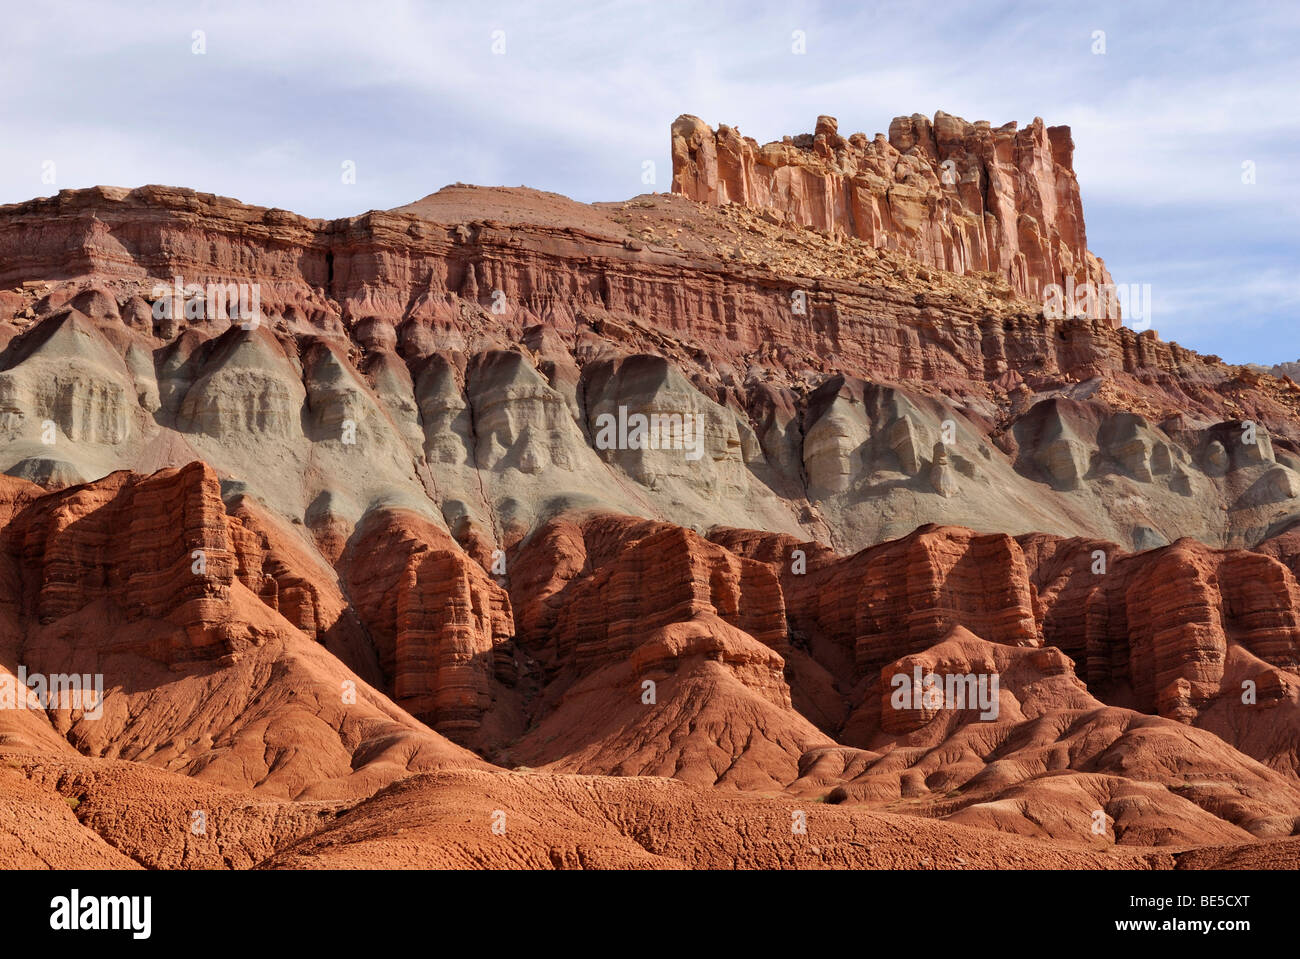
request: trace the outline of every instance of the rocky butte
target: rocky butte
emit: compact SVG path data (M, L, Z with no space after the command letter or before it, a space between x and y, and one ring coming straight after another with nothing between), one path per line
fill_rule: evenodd
M1300 392L1284 368L1237 367L1101 318L1043 315L1044 284L1109 279L1087 246L1068 130L972 125L943 114L894 121L888 138L842 137L825 117L813 135L763 147L685 116L672 126L676 192L587 205L536 190L451 186L402 207L326 222L174 187L95 187L0 208L0 667L9 679L82 675L104 691L95 708L0 709L0 864L169 868L472 867L1295 867L1300 847ZM979 697L925 696L962 681Z
M877 247L906 253L921 263L956 273L993 272L1005 278L1017 294L1041 300L1048 285L1112 284L1103 262L1088 250L1082 203L1073 165L1074 144L1068 126L1046 126L1039 117L1022 130L1013 122L994 129L987 121L971 123L940 111L931 120L920 114L893 119L887 136L840 135L835 117L818 116L815 132L761 145L725 124L714 130L695 116L683 115L672 124L673 191L698 201L719 204L731 202L772 213L784 222L857 238Z

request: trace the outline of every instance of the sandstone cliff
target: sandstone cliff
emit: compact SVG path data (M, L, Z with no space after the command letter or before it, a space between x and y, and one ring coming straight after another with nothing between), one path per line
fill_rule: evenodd
M1017 293L1041 301L1049 285L1093 284L1097 289L1112 283L1103 263L1088 250L1080 192L1073 166L1074 146L1068 126L1046 126L1039 117L1022 130L1013 122L994 129L987 121L971 123L940 111L931 120L919 114L893 119L888 134L841 136L834 117L818 117L815 132L762 145L724 124L713 130L697 117L682 115L672 125L673 190L699 202L735 203L770 213L788 223L855 237L877 247L904 252L923 264L958 273L993 272L1005 278ZM1110 303L1091 303L1090 315L1120 321Z

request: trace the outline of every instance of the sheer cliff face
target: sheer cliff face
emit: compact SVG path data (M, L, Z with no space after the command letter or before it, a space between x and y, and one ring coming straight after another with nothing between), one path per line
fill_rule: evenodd
M721 204L730 202L773 213L799 225L859 238L877 247L904 252L924 264L957 273L994 272L1005 278L1017 293L1040 301L1049 285L1092 283L1099 288L1112 282L1101 260L1089 252L1078 183L1072 166L1074 146L1068 126L1047 127L1039 117L1022 130L1014 122L995 129L986 122L971 123L939 111L932 121L921 115L894 118L886 136L839 135L835 118L819 116L815 133L761 145L724 124L713 130L697 117L684 115L672 124L673 190L698 201ZM1092 315L1113 316L1104 303L1097 302Z

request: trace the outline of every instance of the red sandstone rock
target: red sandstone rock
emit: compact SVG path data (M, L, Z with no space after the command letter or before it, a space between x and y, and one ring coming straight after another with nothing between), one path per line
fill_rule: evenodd
M162 637L157 651L169 662L194 658L213 658L233 651L225 617L234 571L233 546L216 476L204 464L195 463L181 470L166 470L145 479L119 472L96 484L42 498L16 516L4 532L12 552L21 557L23 582L22 609L41 623L51 623L103 598L120 610L127 622L164 618L176 627L171 635Z
M50 710L0 709L0 738L8 747L56 758L66 749L88 756L119 758L179 772L228 789L257 791L284 798L357 796L416 769L481 763L398 708L266 602L282 595L252 592L236 573L252 574L237 558L249 559L249 528L226 512L213 471L196 463L143 478L120 472L95 483L33 499L0 530L0 579L9 598L0 617L0 655L8 673L100 675L104 700L55 704ZM265 556L292 558L289 548L269 542Z
M801 764L801 778L790 789L818 794L833 785L827 801L893 803L892 808L921 809L950 821L1100 849L1115 843L1154 846L1247 841L1246 836L1282 838L1295 829L1297 792L1294 782L1241 755L1213 734L1097 702L1074 674L1069 659L1059 649L1015 647L985 642L959 627L938 644L883 667L875 691L846 732L865 748L811 749ZM995 710L983 711L987 702L936 700L934 704L897 704L893 676L909 682L915 673L934 675L947 696L952 676L986 682L996 677ZM1105 834L1092 832L1098 809L1104 814ZM1194 783L1182 774L1189 763L1199 770Z
M730 202L773 212L793 223L856 237L879 247L906 252L924 264L959 273L981 271L1001 273L1017 293L1041 300L1048 285L1112 283L1101 261L1088 251L1078 184L1072 167L1074 147L1068 126L1046 127L1039 117L1021 131L1012 122L994 130L986 121L973 124L939 111L932 122L919 114L892 120L888 137L840 136L834 118L818 117L816 133L762 145L724 124L714 131L694 116L680 116L672 126L673 190L694 200L722 204ZM1098 307L1091 315L1106 315Z
M515 683L515 666L507 643L514 631L509 596L443 532L413 512L395 511L372 515L363 525L341 561L347 593L377 652L380 667L397 703L455 741L490 747L519 733L508 687Z
M692 782L754 788L783 785L793 779L799 753L826 738L793 710L782 657L789 650L784 609L777 577L764 564L738 556L680 527L598 515L578 524L555 521L519 549L515 566L551 572L547 582L517 575L512 586L528 629L520 632L523 644L556 676L561 697L546 696L539 725L511 750L512 757L559 770L615 772L632 775L675 775Z
M858 677L903 654L923 650L941 639L954 626L962 625L992 642L1016 646L1041 646L1041 614L1020 546L1009 537L948 528L924 528L903 539L864 550L854 556L822 565L800 576L787 567L782 576L792 625L806 636L816 637L813 651L833 645L841 650L833 656L840 662L851 665Z
M1295 703L1300 702L1300 620L1297 616L1298 590L1293 572L1277 560L1250 552L1213 550L1188 540L1149 553L1127 554L1111 544L1037 536L1020 538L1033 568L1032 577L1045 609L1044 639L1071 654L1093 694L1107 701L1211 729L1241 751L1277 769L1293 772L1297 766Z

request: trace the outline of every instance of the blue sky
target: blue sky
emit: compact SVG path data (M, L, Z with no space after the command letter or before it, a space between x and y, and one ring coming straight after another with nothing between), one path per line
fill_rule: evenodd
M1034 116L1073 128L1090 243L1120 282L1152 285L1154 327L1168 340L1236 362L1300 360L1300 5L1291 3L1006 3L505 3L319 3L170 3L50 2L10 8L0 35L0 94L6 135L0 143L0 202L14 202L76 186L176 184L323 218L401 205L453 182L533 186L585 200L612 200L671 185L668 126L680 112L731 124L761 141L812 130L817 114L837 115L842 133L885 131L893 116L941 109L974 120L1029 122ZM641 182L645 160L656 163L656 184ZM355 163L356 183L342 183L343 162ZM806 53L793 53L794 31L803 31ZM1243 183L1243 163L1253 163L1255 183ZM1096 53L1095 31L1105 32L1105 53ZM202 31L205 53L195 53L194 31Z

